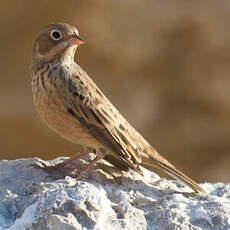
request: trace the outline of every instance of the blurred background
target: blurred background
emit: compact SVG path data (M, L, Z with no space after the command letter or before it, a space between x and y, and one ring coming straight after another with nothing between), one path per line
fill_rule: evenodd
M191 177L198 181L230 181L230 121L230 4L229 0L219 1L191 1L121 0L112 1L102 0L72 0L66 1L56 0L44 1L16 0L2 3L0 11L0 126L0 159L12 159L37 156L47 160L59 156L70 156L79 150L79 146L69 143L45 126L36 112L32 101L29 68L32 47L35 37L42 27L52 22L66 22L77 26L81 36L88 42L78 49L76 59L80 65L93 79L112 102L137 130L141 132L151 144L171 162Z

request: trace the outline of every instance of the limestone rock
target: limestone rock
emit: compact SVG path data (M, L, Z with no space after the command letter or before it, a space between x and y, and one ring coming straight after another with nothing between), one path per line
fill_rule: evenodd
M108 229L113 230L122 229L143 230L141 229L156 230L165 229L170 230L181 229L185 230L196 229L221 229L225 230L230 229L230 184L216 183L217 184L206 183L202 184L203 188L208 191L208 195L200 196L191 195L189 188L177 182L161 178L155 174L145 170L145 179L141 176L133 172L128 173L122 177L114 179L109 175L96 168L80 179L76 180L68 177L56 180L41 169L30 165L42 162L46 164L55 164L63 159L59 158L49 162L43 161L37 158L31 159L19 159L14 161L0 160L0 229L17 230L31 229L34 230L64 230Z

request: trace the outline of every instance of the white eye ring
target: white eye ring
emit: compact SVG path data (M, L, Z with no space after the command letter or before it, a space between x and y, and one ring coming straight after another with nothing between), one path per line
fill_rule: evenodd
M62 37L62 35L60 31L58 30L53 30L50 32L50 36L53 40L57 40L56 41L61 39Z

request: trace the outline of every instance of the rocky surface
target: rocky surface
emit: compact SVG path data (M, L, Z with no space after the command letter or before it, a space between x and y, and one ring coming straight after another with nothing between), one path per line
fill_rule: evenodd
M166 229L164 230L187 229L230 229L230 184L216 183L217 184L206 183L202 184L203 188L208 191L208 195L200 196L193 196L188 188L181 184L172 180L162 179L155 174L148 171L144 171L145 179L136 173L130 172L120 177L114 177L97 168L91 171L82 178L78 180L67 177L64 179L54 179L54 174L48 174L41 169L33 166L31 164L39 165L42 162L46 164L55 164L64 159L60 158L48 162L35 158L32 159L20 159L13 161L4 160L0 162L0 229L17 230L27 229L40 230L53 229L57 230L90 229L96 229L100 230L105 229L146 229L151 230Z

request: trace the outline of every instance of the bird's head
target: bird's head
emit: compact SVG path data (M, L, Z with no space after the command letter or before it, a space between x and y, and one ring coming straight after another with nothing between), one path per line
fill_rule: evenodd
M83 39L79 37L78 30L73 26L68 24L60 23L54 23L44 27L40 32L37 37L34 44L32 57L33 61L51 61L51 60L59 62L64 62L73 61L75 52L77 47L85 43Z

